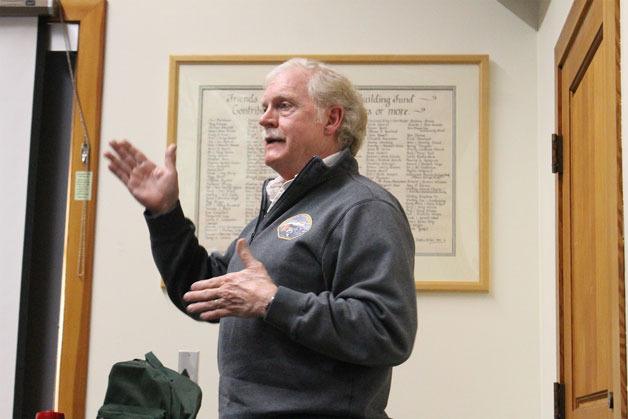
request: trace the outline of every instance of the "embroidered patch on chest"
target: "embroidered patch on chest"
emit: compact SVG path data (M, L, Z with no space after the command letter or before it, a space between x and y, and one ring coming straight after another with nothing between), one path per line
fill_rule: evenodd
M277 229L278 238L285 240L292 240L301 236L311 229L312 225L312 219L310 215L305 213L301 214L298 214L294 216L287 219L280 224Z

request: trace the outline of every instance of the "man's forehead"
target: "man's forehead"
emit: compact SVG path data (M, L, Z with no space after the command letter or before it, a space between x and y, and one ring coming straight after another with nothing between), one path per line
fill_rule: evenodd
M280 96L283 97L293 97L307 94L307 86L309 79L309 75L305 69L296 68L288 69L278 74L267 82L263 95L263 100L268 100L274 97Z

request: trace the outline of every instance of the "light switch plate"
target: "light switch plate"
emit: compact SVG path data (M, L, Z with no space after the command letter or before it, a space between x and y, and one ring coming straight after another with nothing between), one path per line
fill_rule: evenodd
M178 372L181 373L186 370L191 380L198 383L198 375L199 355L199 351L187 351L179 350L178 368Z

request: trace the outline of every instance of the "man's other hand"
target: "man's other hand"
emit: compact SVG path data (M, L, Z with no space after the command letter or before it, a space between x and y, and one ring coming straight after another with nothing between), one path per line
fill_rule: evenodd
M189 303L187 311L192 314L198 314L201 320L210 321L229 316L246 317L259 317L264 316L267 307L277 291L277 287L273 282L262 263L255 259L244 239L239 239L236 245L236 250L245 267L243 270L196 282L191 286L191 290L184 295L183 300Z
M104 155L109 161L109 170L117 176L125 185L135 199L154 215L166 213L174 208L178 200L179 193L176 166L176 144L170 144L167 148L165 154L165 165L161 167L147 159L145 155L126 140L120 141L112 140L109 144L114 152L106 151Z

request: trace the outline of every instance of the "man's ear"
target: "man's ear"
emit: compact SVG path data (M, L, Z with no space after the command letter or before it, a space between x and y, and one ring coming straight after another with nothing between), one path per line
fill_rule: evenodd
M330 136L335 135L341 127L344 116L344 109L339 106L331 106L327 112L327 118L326 123L324 127L324 134Z

